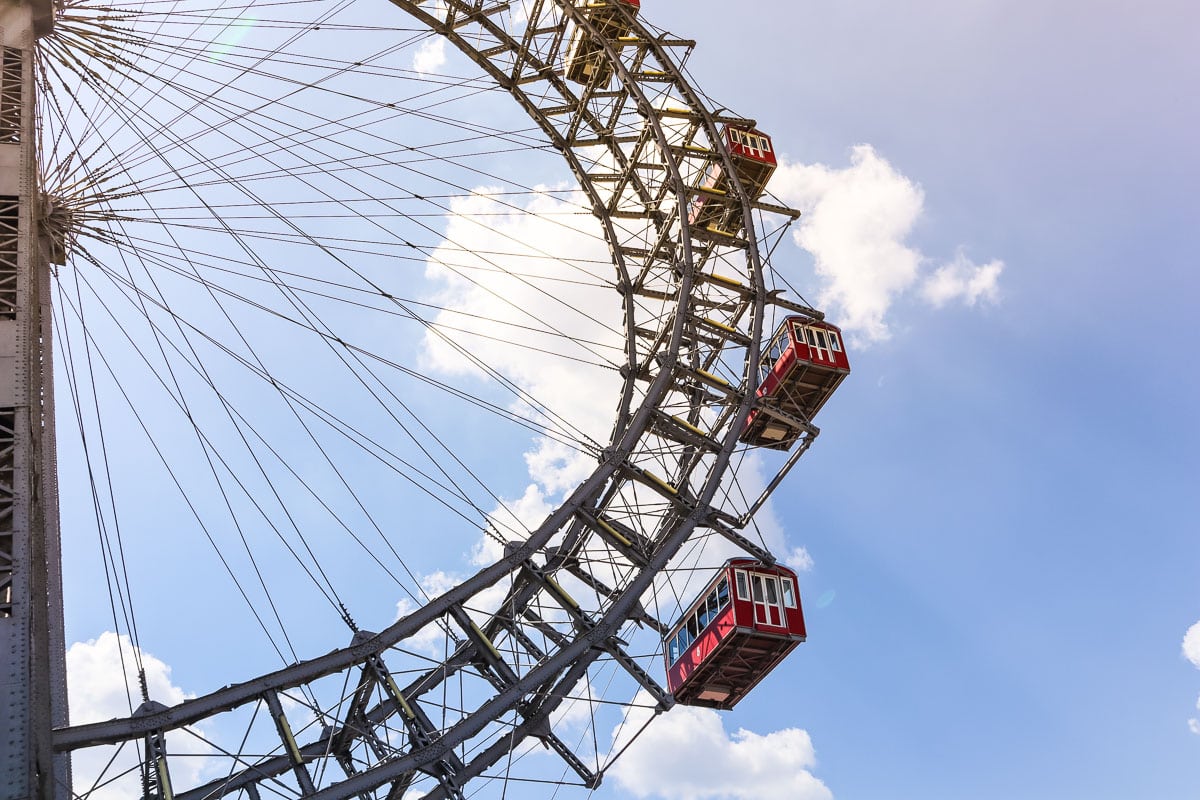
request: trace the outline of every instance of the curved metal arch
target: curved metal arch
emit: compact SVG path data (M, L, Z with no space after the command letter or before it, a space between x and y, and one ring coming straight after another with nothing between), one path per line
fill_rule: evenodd
M704 131L719 157L725 174L729 176L734 195L741 206L747 242L748 271L754 298L744 380L748 382L753 374L762 337L762 319L765 302L763 269L757 246L752 213L752 199L745 190L713 115L684 77L682 71L670 56L660 38L650 35L644 25L634 18L629 21L631 27L654 53L659 64L664 67L671 83L685 97L690 111L700 117ZM600 36L598 30L573 2L561 3L571 16L575 25L583 27L602 47L624 86L637 86L637 81L621 57L621 53L607 37ZM675 184L676 204L685 267L692 265L692 240L689 221L683 211L682 200L688 195L677 163L668 158L664 158ZM639 93L639 107L663 154L669 152L669 141L644 94ZM689 267L680 283L678 306L684 306L684 300L689 300L694 272ZM672 333L670 353L677 353L679 344L677 332L681 333L682 315L677 313L677 327ZM747 392L735 417L742 420L749 412L752 399ZM736 438L731 436L728 444L731 449ZM620 12L628 14L628 10L622 7Z
M507 36L503 28L494 23L487 1L446 0L448 20L442 20L425 10L423 0L388 0L439 33L511 93L567 161L578 182L593 202L594 214L600 219L618 275L619 287L630 287L628 266L618 243L611 217L606 212L595 185L566 140L539 106L520 88L520 84L459 33L453 15L457 12L467 15L499 40ZM687 81L660 38L653 35L634 17L628 24L655 55L670 84L684 96L690 111L700 119L705 133L721 162L742 210L751 285L755 295L748 364L756 363L761 334L764 282L752 217L752 198L746 193L713 115ZM639 83L621 57L621 49L605 38L582 10L572 0L549 0L572 24L583 29L602 47L624 89L636 95L636 106L662 155L669 152L669 140ZM627 356L631 373L626 376L612 444L616 447L624 419L630 416L629 408L637 371L631 308L626 309ZM568 103L580 101L551 64L530 60ZM686 214L678 213L679 237L685 267L692 265L692 239ZM686 197L688 188L675 161L664 157L663 164L669 172L676 199ZM686 268L678 287L677 307L684 312L691 297L693 271ZM669 356L679 350L684 314L678 314L667 350ZM614 137L603 143L621 166L628 166L628 158ZM536 20L545 4L544 0L534 0L529 16ZM739 413L748 413L749 398ZM508 6L506 2L496 2L492 8ZM618 12L629 14L619 3Z
M651 429L651 420L675 379L672 371L683 340L696 277L685 209L688 187L677 163L667 156L672 144L634 75L612 43L599 38L624 87L630 90L670 174L677 218L665 223L678 225L682 262L679 266L675 308L658 373L625 426L615 425L614 439L599 466L525 541L515 545L503 559L366 641L179 705L127 719L65 729L56 733L55 746L60 751L102 743L112 743L184 726L258 699L267 693L312 682L320 677L361 665L527 564L585 508L596 508L601 494L614 495L631 482L630 459ZM687 510L656 538L653 554L589 628L429 744L315 793L316 797L346 797L438 761L457 744L470 738L531 693L542 690L549 698L520 725L457 774L469 780L515 744L536 731L621 626L635 616L638 600L696 526L711 522L714 510L710 506L737 442L740 426L753 401L750 392L742 392L735 411L725 416L727 429L701 488L687 500ZM764 304L762 267L754 238L751 203L739 181L712 114L705 108L663 46L638 22L634 29L665 70L672 85L686 97L723 162L745 219L747 269L753 290L743 386L757 360ZM511 93L562 152L597 211L603 211L603 198L578 156L544 112L517 83L457 32L462 28L438 19L409 0L390 0L448 38ZM627 298L625 314L629 368L622 393L622 409L630 407L642 367L635 342L634 304ZM621 286L630 292L633 283L613 220L607 213L599 213ZM583 13L567 0L552 0L565 17L594 35L598 32ZM458 8L478 21L491 22L485 4L448 0L448 17ZM614 137L606 144L620 161L625 155ZM690 469L679 458L680 473Z
M618 285L628 285L630 278L624 255L615 245L616 237L612 219L604 213L604 204L594 185L587 178L587 173L578 157L529 96L513 83L510 77L499 70L493 62L485 57L452 27L447 27L442 21L424 9L421 0L388 0L394 5L417 19L452 43L455 47L512 94L518 103L535 122L563 157L583 190L592 202L593 212L601 224L617 274ZM630 364L636 359L633 309L625 309L626 358ZM621 405L629 404L634 388L634 378L630 376L624 380Z

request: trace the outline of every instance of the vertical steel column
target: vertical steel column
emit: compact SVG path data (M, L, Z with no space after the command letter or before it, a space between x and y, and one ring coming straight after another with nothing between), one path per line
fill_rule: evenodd
M51 729L67 722L60 554L52 407L49 267L39 232L43 201L38 172L34 70L34 42L53 28L54 0L0 0L0 800L53 800L70 797L69 762L51 751Z

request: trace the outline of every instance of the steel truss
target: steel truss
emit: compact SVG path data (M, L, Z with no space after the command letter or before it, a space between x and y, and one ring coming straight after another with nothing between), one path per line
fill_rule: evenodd
M571 167L605 233L623 299L626 359L611 440L594 470L526 540L510 542L502 559L378 633L359 632L346 647L167 708L150 702L130 718L58 729L53 737L56 752L133 741L146 749L146 788L155 797L201 800L242 793L252 798L279 792L310 798L405 797L420 784L429 798L463 798L465 787L532 738L557 753L585 787L602 780L556 731L551 717L598 662L615 663L665 711L674 700L628 651L621 634L632 624L664 629L640 601L679 550L699 529L725 537L756 557L771 562L771 554L739 533L778 481L753 503L736 501L726 482L740 433L751 407L767 305L819 316L768 291L756 228L757 212L792 213L749 197L733 177L726 202L736 205L743 223L737 236L694 235L686 215L709 162L720 161L729 177L737 175L719 132L721 124L753 126L753 122L711 111L680 70L693 42L655 33L629 14L629 36L604 40L588 17L588 5L561 0L531 0L518 15L510 2L454 0L392 3L452 43L520 104ZM222 777L192 788L172 785L165 734L230 711L269 720L279 742L273 754L252 760L233 758ZM595 37L614 66L615 85L580 87L563 78L563 61L573 29ZM322 710L323 729L298 737L284 702L290 691L328 679L351 686L334 711ZM449 623L457 646L446 660L418 671L392 669L406 639L439 622ZM440 693L451 679L470 686L465 706L449 713ZM808 448L818 429L806 423L785 470ZM503 589L498 606L481 595Z

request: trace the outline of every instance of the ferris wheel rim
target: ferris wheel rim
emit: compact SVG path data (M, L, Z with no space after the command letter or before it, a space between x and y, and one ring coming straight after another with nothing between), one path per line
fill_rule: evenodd
M552 535L612 478L625 469L625 456L649 429L656 405L672 379L668 370L663 368L636 411L627 412L628 421L622 430L619 418L614 424L613 439L599 465L524 542L518 542L504 557L370 639L307 661L166 709L119 721L60 729L55 738L56 750L69 750L106 741L120 741L156 729L170 729L195 722L229 706L231 701L248 702L265 689L294 685L359 664L445 614L446 610L514 572L545 545ZM658 551L662 563L640 569L641 583L634 580L589 636L579 636L569 650L577 656L616 630L627 618L626 613L673 553L667 548ZM754 294L746 365L757 364L764 305L763 278L748 199L736 177L733 185L743 205L748 258ZM720 464L696 498L696 509L673 538L684 541L709 512L708 503L717 489L739 435L736 423L728 428L718 460ZM686 217L681 214L683 264L669 348L678 357L687 308L695 283ZM671 76L690 101L695 101L711 140L719 141L715 118L686 81L664 48L647 37L661 62L671 64L676 74ZM678 164L670 160L669 140L654 112L644 115L661 150L681 202L687 191ZM430 24L430 28L467 52L465 41L452 29L448 30L417 3L406 0L390 0L395 5ZM622 286L630 284L630 273L616 244L612 218L599 214ZM639 86L611 44L601 40L626 90ZM595 32L587 18L568 0L552 0L575 24ZM637 366L631 362L622 388L622 405L628 403L638 379ZM584 168L563 148L565 157L583 187L593 197ZM626 352L631 361L635 358L632 311L626 313ZM535 676L524 679L524 684L535 687L545 674L554 674L562 667L546 663ZM738 414L744 419L753 399L745 392ZM729 169L729 152L721 146L719 150ZM650 105L639 89L639 101L648 110ZM448 5L470 8L469 4L450 0ZM120 738L111 738L119 726L125 728ZM338 793L353 789L338 782ZM103 736L95 735L102 729L109 732ZM524 108L533 116L532 105Z

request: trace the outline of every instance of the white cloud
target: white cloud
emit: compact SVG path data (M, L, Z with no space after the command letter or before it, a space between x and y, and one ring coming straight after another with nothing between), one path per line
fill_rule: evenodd
M413 69L419 73L424 74L434 73L446 63L445 44L445 39L439 36L435 36L427 39L416 50L413 57Z
M882 341L891 337L886 317L896 299L919 284L929 259L907 241L924 209L924 192L916 182L902 174L868 144L852 148L850 167L840 168L782 162L770 184L773 193L804 212L793 240L813 256L816 272L823 283L818 299L820 306L833 306L840 325L865 341ZM1004 264L997 260L978 267L959 254L953 262L934 269L921 285L923 298L936 307L957 299L971 306L982 300L995 301L998 294L997 281Z
M798 572L806 572L812 569L814 563L812 558L807 549L802 546L796 546L785 556L783 560L785 564Z
M771 190L806 213L794 235L796 243L813 255L817 274L824 280L820 304L836 304L842 312L840 318L845 327L875 341L889 338L884 317L895 297L916 282L922 254L904 243L923 209L924 195L919 186L898 172L868 144L853 148L850 167L837 170L824 165L782 164L772 179Z
M462 578L457 575L439 570L423 576L421 580L423 589L430 597L435 597L445 593L462 582Z
M519 0L511 9L511 24L515 27L523 25L529 21L533 5L532 0ZM542 17L547 14L547 10L543 7L541 10Z
M623 790L639 798L660 797L672 800L830 800L832 793L811 771L817 760L808 732L792 727L762 735L743 729L727 733L721 715L710 709L677 706L658 720L639 736L609 772ZM623 726L614 732L614 747L623 747L652 714L650 696L640 692Z
M579 730L587 723L591 722L594 718L598 703L596 698L603 696L593 688L590 676L586 676L575 686L570 695L551 715L552 725L557 730L562 726Z
M81 724L105 720L118 716L129 716L130 710L129 693L133 694L132 704L134 709L140 704L137 673L135 661L136 651L128 636L105 632L97 639L71 644L66 654L72 723ZM170 678L171 668L153 655L142 653L151 698L168 706L188 698L185 692L172 684ZM121 671L121 658L124 654L125 670Z
M435 622L423 627L403 642L403 647L435 657L442 655L446 652L446 633L439 623ZM409 598L405 597L398 601L396 611L396 621L410 614L417 609L417 605Z
M133 709L141 705L135 658L137 650L127 636L106 632L96 639L72 644L66 654L71 724L80 724L130 716L129 691L133 694ZM92 793L89 797L99 800L140 795L140 747L125 747L112 765L108 765L114 749L105 747L77 751L72 758L75 789L83 794L104 773L106 780L122 772L128 773ZM193 696L171 682L171 666L143 650L141 656L151 700L173 706ZM179 786L192 785L208 777L215 764L204 757L172 758L171 778ZM213 755L213 749L185 729L167 734L167 753L189 756ZM203 734L204 726L195 726L192 730ZM124 654L124 669L120 660Z
M1185 657L1195 666L1200 670L1200 622L1197 622L1189 628L1184 637L1182 644L1182 651Z
M1185 658L1200 670L1200 620L1187 630L1182 641L1181 649ZM1189 731L1200 736L1200 720L1191 717L1188 721ZM1196 703L1197 710L1200 710L1200 698Z
M525 459L530 475L538 479L547 492L552 493L560 492L573 488L586 478L594 466L594 460L580 454L578 450L571 447L562 442L542 437L538 442L536 448L525 455Z
M539 406L553 412L549 417L514 399L512 410L557 428L569 439L579 431L597 441L607 438L621 379L612 364L622 358L621 300L611 288L615 275L607 248L582 193L573 192L560 199L548 189L532 198L525 208L511 208L497 189L480 188L471 196L453 200L444 242L427 262L426 276L442 287L432 301L445 309L434 321L441 335L431 334L425 338L424 354L427 367L443 374L480 374L445 338L452 338L480 361L520 386ZM533 479L554 493L574 484L583 464L595 464L592 455L549 442L538 445L525 457Z
M582 193L544 187L521 208L514 208L499 190L485 187L453 202L443 243L428 260L426 274L439 288L433 302L445 309L434 320L437 332L425 336L423 362L430 371L485 380L482 370L463 359L463 349L519 387L531 403L507 395L511 411L556 431L556 437L535 436L523 458L531 482L520 497L508 498L489 515L503 539L520 540L555 508L559 496L582 481L595 466L594 453L563 443L583 435L599 443L607 438L621 381L614 364L622 359L621 301L611 287L615 274L606 245ZM492 564L502 553L502 544L491 537L482 537L470 555L474 565Z
M955 300L961 300L966 306L975 306L980 300L995 303L998 298L998 280L1003 268L1003 263L995 260L983 265L976 265L959 252L953 262L938 268L922 283L922 296L937 308Z
M546 492L536 484L529 484L521 498L507 501L503 510L497 509L491 516L498 529L510 535L515 539L523 538L516 531L535 528L554 508L548 500ZM499 560L503 554L503 546L495 537L483 535L472 550L472 563L477 566L487 566ZM535 476L539 472L531 465L530 474ZM531 454L526 455L527 462Z

